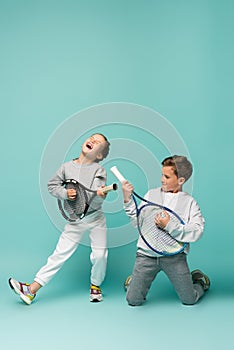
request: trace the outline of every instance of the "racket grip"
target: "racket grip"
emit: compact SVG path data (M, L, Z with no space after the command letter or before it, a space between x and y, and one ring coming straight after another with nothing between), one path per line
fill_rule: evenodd
M124 177L119 171L116 166L114 166L111 168L110 169L112 172L121 183L124 181L126 181L126 179Z
M101 188L101 191L105 194L113 190L115 190L113 191L117 190L118 187L116 183L114 183L108 186L103 187L105 188Z

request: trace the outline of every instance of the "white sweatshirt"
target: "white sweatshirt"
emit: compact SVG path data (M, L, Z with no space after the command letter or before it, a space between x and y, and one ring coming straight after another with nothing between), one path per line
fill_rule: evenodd
M162 192L161 188L155 188L148 191L144 197L145 199L150 201L167 207L171 209L177 213L182 219L185 223L185 225L178 223L169 222L165 228L172 237L179 241L184 242L194 242L201 238L204 228L204 224L205 222L198 205L194 198L185 192L171 193ZM129 217L133 226L137 226L136 210L135 205L132 198L129 202L124 204L124 208L126 213ZM141 237L139 237L137 245L139 251L145 255L154 256L160 256L160 255L150 250ZM185 248L185 253L189 253L189 245Z

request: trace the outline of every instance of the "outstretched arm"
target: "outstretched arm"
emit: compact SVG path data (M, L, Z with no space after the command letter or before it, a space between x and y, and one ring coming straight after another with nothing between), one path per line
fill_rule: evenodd
M131 199L131 196L134 189L133 185L127 181L123 181L122 184L122 188L124 199L124 203L128 203Z

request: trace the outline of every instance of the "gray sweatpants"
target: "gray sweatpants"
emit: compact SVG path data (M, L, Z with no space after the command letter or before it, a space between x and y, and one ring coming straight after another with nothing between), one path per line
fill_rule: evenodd
M151 284L161 270L167 275L182 303L188 305L193 305L203 296L204 290L200 284L193 284L190 271L188 267L186 254L184 253L168 257L150 257L137 253L131 281L127 291L127 295L126 298L129 305L134 306L140 306L144 301L151 285Z

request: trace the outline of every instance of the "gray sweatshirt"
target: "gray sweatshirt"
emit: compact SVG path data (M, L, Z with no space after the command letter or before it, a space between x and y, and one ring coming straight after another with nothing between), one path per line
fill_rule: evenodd
M63 181L69 179L73 179L79 182L88 188L95 190L106 184L106 171L100 164L95 162L90 164L78 164L73 160L63 164L58 170L54 176L49 180L48 185L48 189L51 195L59 199L63 200L67 199L67 191L63 185ZM98 196L92 201L92 211L94 207L96 210L100 210L104 199Z
M184 242L194 242L201 238L204 228L204 222L205 222L198 205L194 198L185 192L171 193L166 193L161 190L161 188L156 188L148 191L144 197L145 199L150 201L167 207L171 209L177 213L182 219L185 223L185 225L179 223L169 222L165 228L172 237L179 241ZM132 199L127 203L125 203L124 207L126 213L129 217L133 226L137 226L136 212L135 205ZM160 255L150 250L141 237L139 237L137 245L139 251L146 255L153 256L160 256ZM189 245L185 248L185 253L189 253Z

